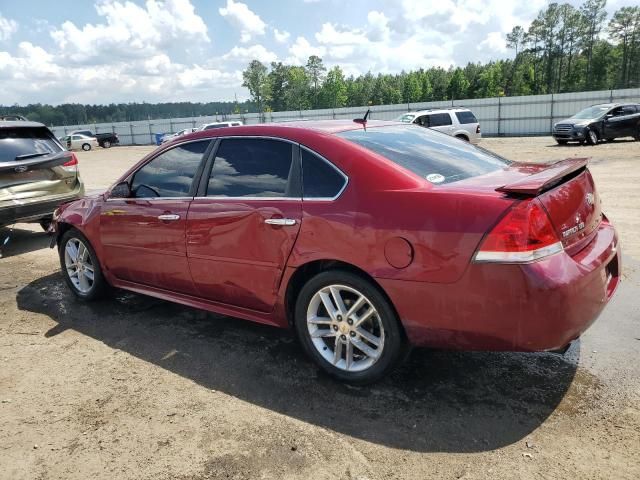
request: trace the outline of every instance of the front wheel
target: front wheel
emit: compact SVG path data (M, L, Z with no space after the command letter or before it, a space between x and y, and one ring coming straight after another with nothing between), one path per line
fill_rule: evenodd
M350 272L336 270L321 273L311 279L302 289L296 302L295 313L295 324L298 335L306 351L322 369L337 379L350 383L363 384L374 382L389 373L399 363L405 344L396 313L382 293L368 281Z
M59 254L62 273L67 284L77 297L84 300L93 300L102 296L108 289L108 285L102 273L96 253L85 236L75 229L71 229L63 234L59 244Z
M638 125L635 132L634 137L636 141L640 141L640 125Z
M105 140L102 144L102 147L107 149L111 147L111 142L109 140Z
M569 142L566 140L556 139L556 142L560 145L565 145Z
M82 145L82 150L86 151L90 151L91 149L91 145L87 143L86 143Z
M586 134L586 137L588 144L593 146L597 145L598 141L598 135L596 131L592 129L589 129Z

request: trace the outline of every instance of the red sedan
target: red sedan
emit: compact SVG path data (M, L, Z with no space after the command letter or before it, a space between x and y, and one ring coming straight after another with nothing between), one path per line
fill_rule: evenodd
M563 349L597 318L619 283L621 267L617 233L605 216L585 159L572 159L546 165L515 163L451 137L417 126L385 122L329 121L247 126L211 130L186 135L155 150L124 175L105 193L65 204L55 212L55 226L62 270L67 284L77 296L90 301L113 286L216 312L280 327L294 326L306 351L323 369L342 380L360 383L376 380L391 370L411 345L452 349L534 351Z

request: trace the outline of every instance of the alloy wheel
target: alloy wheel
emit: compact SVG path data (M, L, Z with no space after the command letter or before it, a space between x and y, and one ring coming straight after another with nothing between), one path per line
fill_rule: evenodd
M82 240L72 236L67 242L65 246L64 257L66 272L73 286L80 292L86 294L92 290L94 283L94 267L90 252Z
M385 333L383 324L377 310L369 299L359 291L349 286L336 284L324 287L314 294L307 309L306 324L313 346L328 363L341 370L349 372L357 372L366 370L376 363L382 354L385 342Z
M598 138L596 132L592 130L590 130L588 134L589 135L590 143L592 143L594 145L598 142Z

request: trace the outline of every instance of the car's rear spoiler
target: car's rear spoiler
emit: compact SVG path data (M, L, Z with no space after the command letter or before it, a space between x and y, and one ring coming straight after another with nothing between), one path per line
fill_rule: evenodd
M586 167L588 163L589 158L572 158L560 161L539 172L517 181L497 188L496 191L519 195L532 196L536 196L560 183L562 179Z

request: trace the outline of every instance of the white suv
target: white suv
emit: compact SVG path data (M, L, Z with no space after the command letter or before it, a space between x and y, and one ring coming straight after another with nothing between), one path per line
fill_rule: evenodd
M205 124L200 128L201 131L213 129L220 128L235 126L240 126L244 124L240 121L227 121L223 122L217 122L213 123Z
M477 119L469 109L463 108L448 108L446 109L433 109L409 112L400 116L395 120L405 123L413 123L439 131L471 143L476 144L481 140L480 126Z

